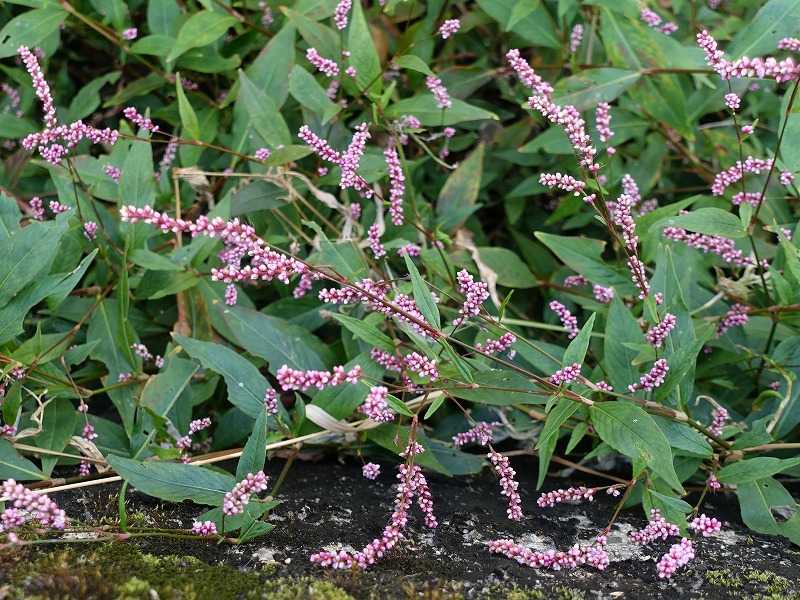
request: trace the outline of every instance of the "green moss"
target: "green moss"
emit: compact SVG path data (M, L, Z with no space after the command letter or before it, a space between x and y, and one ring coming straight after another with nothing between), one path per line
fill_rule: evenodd
M704 573L705 578L710 584L730 588L738 588L742 587L743 583L741 578L733 573L728 569L721 570L709 570Z
M0 583L7 584L5 598L12 600L43 600L53 598L83 598L95 600L150 600L156 596L161 600L223 600L243 598L254 600L265 598L272 600L352 600L352 597L334 584L309 578L282 578L266 579L264 573L240 571L227 565L209 565L191 556L170 556L158 557L142 553L131 544L106 544L82 550L69 549L31 556L31 560L20 560L13 564L0 576Z

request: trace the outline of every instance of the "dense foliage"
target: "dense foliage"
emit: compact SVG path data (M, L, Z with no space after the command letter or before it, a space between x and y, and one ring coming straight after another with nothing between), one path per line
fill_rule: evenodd
M236 534L243 541L270 531L265 516L277 503L247 500L276 486L261 473L270 450L287 448L291 459L306 444L362 459L365 477L376 477L380 464L401 463L395 513L383 536L355 555L322 552L312 559L327 566L368 566L396 543L415 495L429 527L437 525L424 469L455 476L495 469L513 520L539 508L522 505L506 453L538 456L540 486L552 487L547 470L564 467L614 474L610 486L545 493L538 505L590 499L600 490L653 514L650 526L671 535L712 532L719 525L697 518L708 493L735 493L749 528L800 542L800 512L779 478L799 474L800 262L795 237L800 163L800 69L792 57L800 48L800 1L480 0L476 2L183 0L12 0L0 6L2 91L0 98L0 364L2 399L0 478L47 484L57 475L72 486L117 475L143 492L172 502L187 499L212 508L195 524L196 535ZM64 527L63 514L9 483L3 492L45 525ZM536 567L572 564L527 554L507 539L490 547ZM666 578L691 557L686 538L658 563ZM604 568L601 543L575 552L574 561ZM236 475L201 465L239 457Z

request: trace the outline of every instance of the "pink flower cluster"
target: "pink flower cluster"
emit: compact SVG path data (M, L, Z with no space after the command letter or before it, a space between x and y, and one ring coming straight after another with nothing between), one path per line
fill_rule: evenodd
M679 29L676 23L667 21L662 23L662 17L650 9L643 6L640 13L641 20L652 28L656 29L666 35L670 35Z
M570 53L575 54L580 47L581 43L583 39L584 32L584 28L582 24L577 24L573 26L570 35Z
M747 173L759 174L763 171L767 171L772 167L773 159L761 159L749 156L743 161L738 161L732 166L716 175L713 183L711 189L713 195L718 196L723 195L727 187L737 182Z
M783 50L787 50L793 52L800 52L800 39L796 38L787 38L789 37L781 39L778 43L777 48Z
M704 29L702 32L697 34L697 43L704 50L707 64L724 80L728 80L732 78L751 78L774 79L779 83L790 81L797 78L800 69L791 57L779 61L773 57L761 58L750 58L745 56L734 61L730 61L724 58L724 52L718 49L717 41Z
M566 192L574 192L574 196L579 196L585 187L585 183L569 175L556 172L558 173L542 173L539 177L539 184L552 188L554 187Z
M756 206L760 203L761 194L757 192L738 192L732 197L731 202L733 205L738 206L744 203L750 204L752 206ZM744 126L742 129L744 130Z
M152 120L142 115L133 107L127 107L122 111L125 118L135 124L138 128L154 132L158 132L159 127L152 122Z
M108 177L112 179L114 182L119 183L121 176L121 170L117 167L108 163L104 168L104 171Z
M195 521L193 525L191 530L193 534L205 537L217 534L217 529L216 524L212 521Z
M37 520L42 526L57 529L64 529L66 522L65 512L45 494L37 494L12 479L8 479L2 483L2 495L8 504L0 516L0 531L7 532L23 524L29 520Z
M403 200L405 192L405 178L396 147L393 141L384 149L384 157L390 183L389 196L390 202L389 213L393 224L397 226L403 225L404 221Z
M659 578L670 578L679 568L689 563L695 556L693 545L691 541L683 537L680 543L672 545L667 553L663 555L657 564L657 569Z
M613 392L613 387L604 380L599 380L595 385L597 388L603 391L608 392Z
M722 485L719 481L714 473L710 473L706 481L706 484L710 490L714 492L718 491L722 489Z
M790 171L781 171L779 178L780 184L788 187L792 184L795 178L794 174Z
M567 384L573 382L580 376L581 366L579 363L573 363L553 373L549 378L550 383L557 385Z
M266 161L271 155L270 149L265 147L261 147L255 151L254 156L257 160L262 161Z
M467 431L456 434L452 439L454 446L459 447L470 444L477 444L482 446L486 446L493 442L493 428L498 427L502 424L496 421L491 423L482 421Z
M601 142L606 143L615 135L610 125L611 123L610 104L606 102L600 102L596 109L595 118L596 128ZM609 145L606 150L608 155L614 155L616 151L614 147Z
M519 544L510 539L493 540L488 543L490 552L500 554L515 560L519 563L534 568L549 568L555 570L575 568L580 565L587 564L601 570L605 570L609 564L609 558L605 547L606 541L604 536L598 536L596 544L585 546L575 545L566 552L553 550L543 551L534 551Z
M680 532L678 526L667 521L663 517L658 509L651 509L648 525L642 529L634 531L629 534L630 539L636 544L645 545L659 539L665 540L669 537L679 536Z
M365 180L356 174L366 146L366 142L370 137L367 123L361 123L356 130L347 149L342 153L331 148L327 141L316 135L306 125L302 126L298 132L298 137L311 147L320 158L341 167L340 184L341 189L353 188L363 197L372 197L372 191Z
M254 474L248 473L243 480L237 483L231 491L225 494L222 508L224 515L234 515L242 513L249 502L251 495L256 494L267 489L268 485L268 478L261 470Z
M651 391L660 386L664 381L669 370L669 366L666 360L662 358L655 361L653 366L648 373L642 375L639 382L628 386L628 390L632 393L639 389L643 389L647 391Z
M439 374L435 359L431 359L417 352L412 352L404 357L405 366L410 370L422 377L426 377L433 381L439 378Z
M743 252L736 247L734 241L726 237L689 232L682 228L674 227L666 227L663 231L664 237L670 240L683 243L693 248L698 249L705 253L712 253L717 255L724 261L736 266L748 266L755 265L755 261L752 257L745 256Z
M126 29L122 32L122 38L128 41L135 40L138 36L138 29L134 27Z
M567 308L561 303L555 300L554 300L549 303L549 309L557 314L562 324L568 333L568 337L571 339L577 336L579 331L577 320Z
M435 99L437 106L443 110L452 107L452 102L448 90L443 84L440 78L433 75L426 76L426 86L433 95Z
M660 348L671 331L677 325L677 318L672 313L667 313L660 322L649 329L645 335L645 336L649 344L655 348Z
M400 247L396 250L396 254L399 256L407 255L411 257L417 257L421 255L421 247L415 244L409 243Z
M740 107L741 99L737 94L733 93L727 93L724 98L726 106L733 111L737 111Z
M496 473L500 479L501 494L506 497L508 502L507 513L509 519L518 521L522 519L523 515L521 507L521 498L518 492L519 483L515 480L516 472L510 465L508 458L500 454L492 449L487 455Z
M375 223L368 228L367 237L368 244L376 260L386 256L386 250L380 239L379 225Z
M373 480L377 479L380 474L380 465L370 462L363 465L362 470L362 474L366 479Z
M380 423L388 422L394 420L395 415L391 410L388 405L387 399L388 395L388 389L383 386L373 386L370 390L364 402L358 410L373 421Z
M577 287L585 285L589 282L583 275L571 275L566 277L563 283L564 287Z
M704 537L708 537L721 531L722 524L717 518L709 518L704 513L692 520L688 525L689 529L693 530L696 534L700 534Z
M717 325L716 335L719 337L726 333L731 328L739 326L744 326L749 320L749 307L742 304L736 303L725 314Z
M709 427L709 432L718 437L722 435L723 430L729 419L729 413L724 407L718 406L712 412L712 422Z
M438 32L442 39L447 39L459 31L461 25L459 19L448 19L443 22L438 31Z
M594 298L599 302L605 304L609 304L613 300L614 294L614 289L610 287L605 287L597 284L593 284L592 289Z
M510 332L505 333L497 339L488 339L484 344L476 343L475 346L478 350L488 354L494 354L504 352L514 344L517 340L516 336Z
M352 0L340 0L335 8L334 17L334 22L338 30L342 30L346 28L348 23L349 13L352 7Z
M457 280L459 288L459 292L465 296L465 300L459 312L462 318L479 315L480 307L489 296L488 285L481 281L475 282L471 274L464 269L457 273Z
M195 222L172 218L149 207L123 206L120 210L120 217L125 222L135 223L140 221L156 226L164 232L189 233L194 237L201 235L220 239L226 247L226 252L221 254L221 258L228 259L224 268L211 268L211 280L229 283L260 280L269 281L276 279L287 284L293 275L302 275L308 271L306 265L298 260L268 248L263 240L256 235L254 228L235 219L227 222L218 217L210 219L206 216L200 216ZM240 262L245 256L251 260L249 265L241 266Z
M309 62L320 71L329 77L335 77L339 75L339 65L334 61L321 56L315 48L312 47L307 49L306 53L306 57Z
M398 478L400 482L395 501L394 511L380 538L376 538L360 551L351 553L344 550L336 551L321 551L310 556L311 562L322 567L337 569L350 569L354 567L365 569L374 564L396 546L403 537L402 533L408 523L408 513L415 496L424 516L426 526L435 528L438 524L432 510L432 502L426 479L417 465L407 466L401 463L398 467Z
M338 386L346 382L353 384L358 383L362 374L361 366L357 365L349 371L345 371L344 367L340 365L334 367L332 371L312 370L305 371L294 369L284 364L279 369L275 375L283 391L297 390L304 391L314 387L320 390L325 388Z
M537 503L540 508L554 507L558 503L579 503L585 501L593 502L596 489L583 486L579 487L572 487L565 489L560 489L544 493L538 498Z
M204 417L206 418L196 419L190 422L188 431L189 435L193 435L210 427L212 422L210 417Z

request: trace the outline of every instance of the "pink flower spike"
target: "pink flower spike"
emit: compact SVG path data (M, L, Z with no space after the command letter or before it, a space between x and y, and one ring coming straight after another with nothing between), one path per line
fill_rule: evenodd
M731 328L739 326L744 326L749 320L749 308L748 306L736 303L730 308L722 318L718 324L716 334L718 338L723 335Z
M123 111L124 117L141 129L147 130L152 132L156 132L160 129L149 118L145 117L138 112L136 108L132 107L126 107Z
M692 520L687 526L696 533L701 535L704 537L709 537L721 531L722 524L717 518L709 518L704 513Z
M647 391L651 391L660 386L664 381L669 370L668 362L663 358L657 360L649 372L642 376L637 384L630 384L627 389L632 393L639 389L643 389Z
M119 183L121 175L121 170L113 165L109 164L104 167L104 171L115 183Z
M677 318L672 313L666 313L660 323L650 328L645 335L645 337L650 345L656 348L661 348L664 341L677 323Z
M375 386L371 388L369 393L363 404L359 407L359 411L375 422L382 423L394 420L395 415L389 408L387 400L388 394L388 388L381 386Z
M48 129L56 128L57 124L56 113L53 98L48 84L44 77L36 55L25 46L20 46L17 51L27 71L31 77L35 94L42 104L42 108L45 127Z
M92 221L85 222L83 227L84 235L88 240L93 241L96 237L97 228L98 226L96 222Z
M447 39L454 34L459 31L461 25L459 19L450 19L443 22L438 31L438 32L442 39Z
M737 94L733 93L729 93L724 96L725 103L728 108L733 111L739 110L741 102L740 98Z
M614 289L610 287L606 287L595 284L593 284L592 289L594 298L599 302L606 304L610 304L613 299L614 295Z
M558 370L549 377L549 381L554 385L560 385L572 383L580 376L581 366L578 362Z
M426 79L426 86L433 95L436 101L437 106L442 109L449 109L453 104L447 89L439 78L433 75L429 75Z
M574 196L579 196L584 189L586 184L581 181L576 179L569 175L564 174L558 173L542 173L539 177L539 183L547 187L560 189L566 192L574 192Z
M304 371L291 368L284 364L277 370L276 377L283 391L290 391L294 390L305 391L313 387L320 390L330 387L335 387L345 383L356 383L361 379L362 369L358 365L346 372L343 366L335 366L332 371L312 370Z
M501 494L507 498L508 503L507 514L509 519L518 521L522 519L523 515L521 507L521 498L517 490L519 485L515 479L516 473L514 469L510 466L508 458L492 450L487 455L496 473L500 477Z
M555 300L554 300L549 303L549 309L556 313L565 329L567 330L569 339L571 339L577 336L579 331L577 320L563 304Z
M194 521L192 528L192 532L193 534L205 537L217 534L217 530L216 525L213 521Z
M800 52L800 39L796 38L787 38L789 37L781 39L778 43L777 48L783 50L787 50L794 53Z
M542 494L537 501L538 507L543 508L553 507L557 504L564 503L576 504L585 501L591 502L594 500L595 488L579 487L573 487L547 492Z
M517 340L516 336L509 332L507 332L497 339L489 339L484 344L476 343L475 346L478 350L488 354L495 354L503 352L509 349Z
M795 178L794 174L790 171L786 170L781 172L779 178L781 185L788 187L793 183Z
M371 462L363 465L362 470L362 474L366 479L373 480L377 479L380 474L380 465Z
M270 148L262 147L257 149L254 155L255 159L261 161L266 161L271 155Z
M606 143L615 135L611 127L611 122L610 105L606 102L602 102L597 105L595 116L596 127L601 142ZM613 146L607 146L607 153L612 156L616 151Z
M580 47L583 38L584 30L583 26L580 24L576 24L572 29L570 35L570 53L575 54Z
M398 153L392 139L390 144L384 151L384 158L386 165L390 183L389 197L390 201L389 213L393 224L397 226L403 225L404 221L403 201L405 192L405 179Z
M694 549L691 541L683 537L680 543L672 545L668 553L664 554L659 561L657 565L658 577L669 579L679 568L689 563L695 556Z
M669 537L674 537L680 535L680 529L675 525L665 520L658 509L651 509L648 525L645 528L629 533L630 539L635 543L641 545L646 545L658 539L666 540Z
M349 13L352 7L352 0L340 0L335 8L334 17L334 22L338 30L342 30L346 28L348 23Z
M277 394L274 389L270 388L266 390L264 400L264 404L267 414L274 415L278 414L279 410L278 399Z
M224 496L222 509L225 515L232 515L239 514L243 512L250 499L251 495L258 493L267 489L268 485L268 478L261 470L254 474L248 473L243 480L236 484L233 489Z
M459 447L470 444L477 444L482 446L486 446L493 442L493 428L498 427L502 424L498 422L487 423L482 421L477 423L475 426L465 432L457 433L452 439L454 446Z
M138 29L134 27L126 29L122 32L122 38L128 41L135 40L138 36Z
M709 432L718 437L722 435L723 429L729 420L729 413L724 407L718 406L712 412L712 422L709 427Z
M457 280L460 293L465 296L465 300L459 312L463 319L472 316L477 316L480 312L480 307L489 297L488 285L481 281L476 282L468 271L463 269L457 273Z
M376 260L386 256L386 251L380 240L379 225L375 223L369 227L367 238L369 246Z
M339 74L339 66L335 61L322 57L315 48L312 47L307 49L306 54L307 60L317 69L329 77L337 77Z

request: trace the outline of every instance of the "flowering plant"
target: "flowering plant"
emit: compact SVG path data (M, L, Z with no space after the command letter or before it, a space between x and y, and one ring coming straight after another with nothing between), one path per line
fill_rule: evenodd
M242 541L267 533L277 487L264 473L268 451L315 443L358 458L368 479L380 476L381 462L398 464L399 490L387 529L360 551L319 551L310 560L328 568L367 568L400 543L415 499L427 527L436 528L435 491L423 471L459 476L491 468L513 521L535 510L521 493L509 455L536 455L541 488L554 462L609 478L611 485L552 490L539 497L538 508L590 500L601 490L619 499L619 507L640 504L650 519L631 543L680 538L657 563L659 577L671 577L722 524L701 512L708 493L736 494L747 527L800 542L798 506L778 477L798 473L800 260L796 237L800 63L800 9L796 1L677 3L673 12L636 0L469 4L387 2L201 2L189 9L170 2L62 2L9 2L2 7L0 127L4 142L0 205L0 473L7 503L0 531L12 541L23 541L13 530L28 519L63 530L64 516L50 499L16 482L52 482L56 468L71 486L122 477L120 527L125 530L124 496L128 484L149 495L211 506L186 535ZM563 551L535 552L509 539L492 541L487 549L534 567L607 566L606 539L620 510L592 542ZM235 476L201 466L230 458L239 458ZM592 466L599 457L613 457L613 475ZM791 513L777 521L774 508Z

